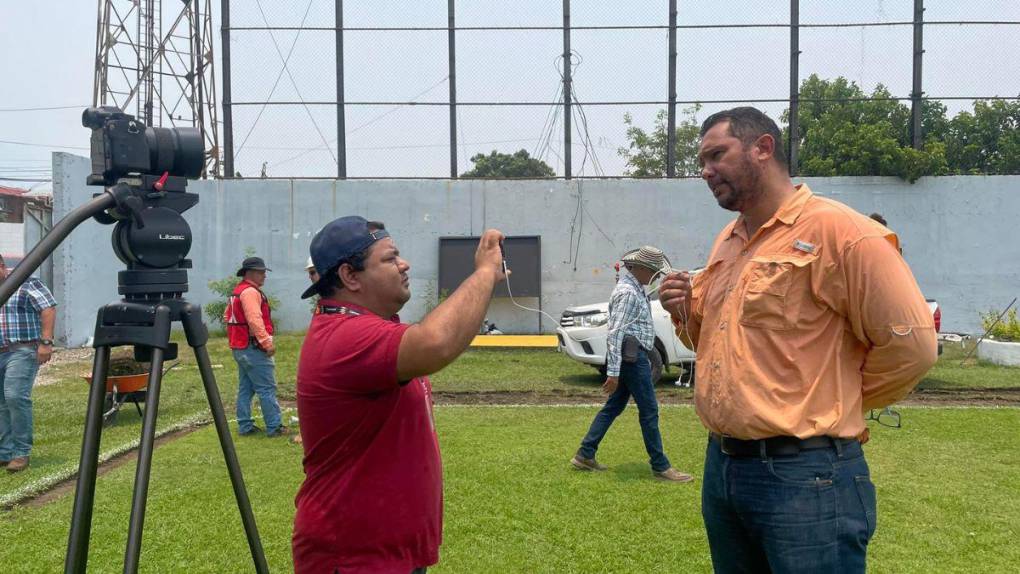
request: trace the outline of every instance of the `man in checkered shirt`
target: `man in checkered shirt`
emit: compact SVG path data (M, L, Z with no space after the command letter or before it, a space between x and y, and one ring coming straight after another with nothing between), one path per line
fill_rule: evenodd
M612 424L625 408L632 395L637 405L643 438L653 475L656 479L675 482L690 482L692 477L673 468L663 451L662 440L658 425L658 410L648 353L657 352L654 348L655 334L649 299L643 288L668 270L664 254L655 247L645 246L624 254L618 282L610 299L608 320L606 373L607 377L602 390L610 395L604 406L596 416L571 463L580 470L602 471L608 468L595 460L595 454L601 441Z
M18 472L28 468L32 441L32 412L31 393L38 367L50 359L52 351L56 301L49 290L38 278L29 277L0 310L0 402L0 466L5 467L8 472ZM6 280L10 271L0 256L0 281Z

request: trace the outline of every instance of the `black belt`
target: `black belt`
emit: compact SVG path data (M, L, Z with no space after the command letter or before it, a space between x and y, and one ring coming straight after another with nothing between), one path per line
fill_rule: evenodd
M19 348L36 347L38 346L38 341L31 341L29 342L17 342L9 344L10 345L0 347L0 353L5 353Z
M710 439L718 442L723 453L735 457L784 456L796 456L800 451L835 447L837 444L846 445L856 441L856 439L848 439L823 436L818 436L801 439L793 436L779 436L753 440L738 439L710 432Z

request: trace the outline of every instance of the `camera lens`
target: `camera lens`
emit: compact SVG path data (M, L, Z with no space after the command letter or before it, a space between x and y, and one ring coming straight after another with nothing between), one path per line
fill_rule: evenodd
M200 131L196 128L185 127L177 128L148 127L145 132L150 158L150 173L156 174L168 172L172 175L193 178L200 177L204 164L204 144Z

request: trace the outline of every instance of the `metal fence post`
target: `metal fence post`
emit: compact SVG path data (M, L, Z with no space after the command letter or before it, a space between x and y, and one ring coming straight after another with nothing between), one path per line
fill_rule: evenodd
M923 148L922 114L922 75L923 45L923 15L924 9L923 0L914 0L913 34L913 81L911 97L911 132L912 148L917 149Z
M666 174L668 178L676 178L676 104L677 94L676 90L677 56L676 48L677 34L677 0L669 0L668 81L667 135Z
M346 109L345 100L344 67L343 0L335 0L335 20L336 32L335 36L336 66L336 76L337 118L336 122L337 136L337 179L346 179L347 175L346 150L346 126L345 117Z
M572 144L571 105L572 98L571 75L570 23L570 0L563 0L563 73L564 121L564 153L563 158L565 179L571 179L572 171L571 148Z
M202 45L202 29L200 4L196 1L193 5L193 14L192 31L193 39L191 68L192 78L190 82L193 96L197 104L197 126L203 137L203 146L206 146L205 135L204 114L205 104L202 86L204 77ZM206 162L203 166L201 176L204 180L208 177L208 166Z
M223 99L222 103L224 126L224 161L223 178L231 178L235 177L234 161L233 134L231 94L230 23L230 0L221 0L221 62L223 73L222 79Z
M799 0L791 0L790 25L790 92L788 154L789 172L791 176L795 176L798 172L799 128Z
M455 0L448 0L448 51L449 61L448 65L449 99L449 112L450 116L449 123L450 155L450 177L455 180L458 176L457 155L457 123L456 74L455 29Z

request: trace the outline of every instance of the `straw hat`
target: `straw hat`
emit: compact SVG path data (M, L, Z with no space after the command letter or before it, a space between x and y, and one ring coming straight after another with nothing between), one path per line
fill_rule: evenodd
M621 259L625 264L638 265L657 272L669 267L669 263L663 252L659 249L653 246L642 246L641 248L630 251L623 255Z

